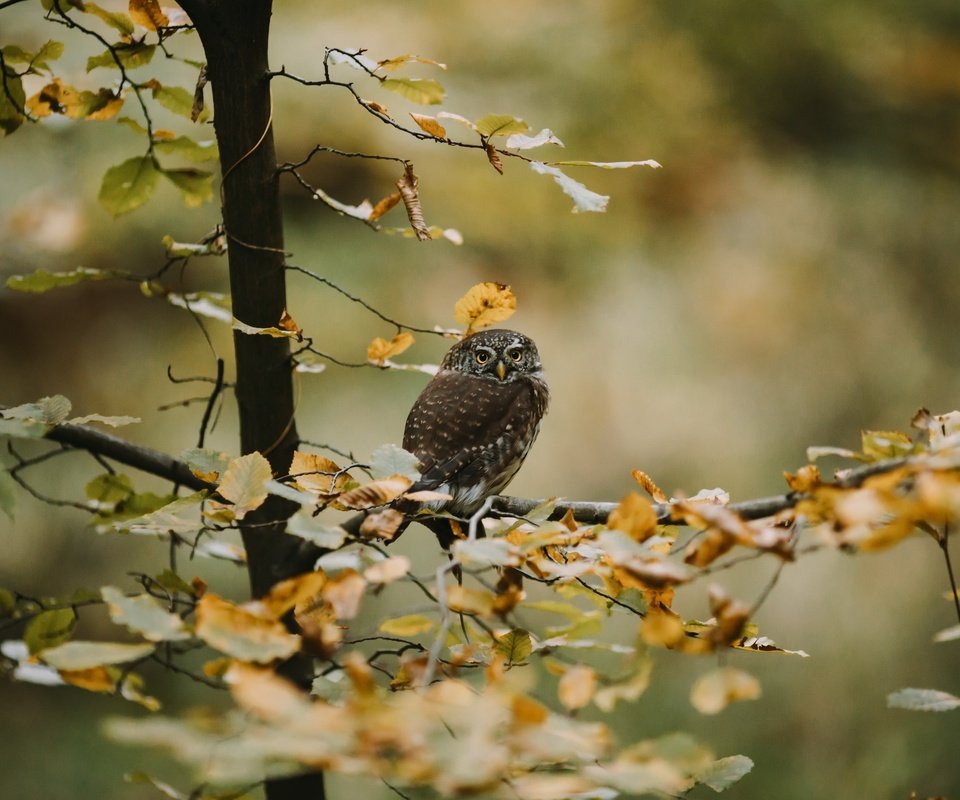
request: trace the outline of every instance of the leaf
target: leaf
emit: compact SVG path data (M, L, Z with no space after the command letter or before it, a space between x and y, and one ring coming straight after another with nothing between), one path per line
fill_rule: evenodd
M347 620L352 619L358 614L360 602L366 587L366 580L354 570L346 568L328 580L322 591L322 597L332 606L336 619Z
M384 585L400 579L409 573L411 566L410 560L405 556L400 555L387 558L372 565L364 571L363 576L367 582L373 584Z
M114 506L118 503L130 497L134 492L130 479L126 475L113 473L104 473L91 480L85 487L85 496L99 506Z
M194 474L211 483L216 483L228 467L232 457L225 453L208 449L194 448L188 448L180 452L180 459L186 462Z
M716 760L694 774L694 778L698 783L703 784L717 792L722 792L736 783L753 769L754 763L750 758L742 755L735 755Z
M939 712L953 710L960 707L960 698L944 691L929 689L905 688L889 694L887 698L887 704L889 708L897 708L918 711L935 711Z
M361 52L347 52L338 49L328 51L326 55L326 60L332 65L346 64L354 69L365 72L373 72L377 70L379 65Z
M144 658L154 652L155 648L153 644L135 644L107 643L87 641L69 641L51 648L44 649L37 654L40 659L59 670L73 671L91 669L99 666L126 663Z
M110 616L114 623L124 625L132 631L140 634L146 639L153 642L166 641L177 641L190 638L190 634L185 628L183 620L176 614L169 612L161 606L158 600L147 594L128 597L120 590L111 586L105 586L100 589L103 600L107 602Z
M447 133L445 128L438 122L436 117L408 112L414 121L423 131L436 138L441 139L446 138Z
M340 495L337 502L347 509L361 510L378 506L385 505L398 497L412 485L412 480L402 475L392 475L392 476L374 481L350 490Z
M160 154L180 158L192 162L216 161L219 157L216 141L212 140L197 142L186 136L179 136L173 139L156 141L154 145L155 151ZM207 245L192 245L196 247L210 247Z
M755 677L744 671L730 667L723 667L713 670L702 676L696 681L691 689L690 699L693 706L702 714L711 715L719 713L731 702L757 699L761 693L760 683Z
M150 156L140 156L128 160L107 170L102 181L99 196L100 203L108 212L116 216L132 211L146 203L155 191L158 176L158 172Z
M379 219L395 207L401 201L401 193L398 191L392 193L386 197L377 202L370 211L367 219L370 221L375 221Z
M114 523L113 528L117 531L128 531L132 533L166 536L172 533L184 534L197 532L202 526L200 519L200 503L210 494L206 491L199 491L188 496L182 497L146 514Z
M565 145L550 129L542 129L540 132L532 136L527 136L522 133L515 133L509 136L506 141L504 146L509 149L515 149L524 150L539 147L545 144L555 144L561 147Z
M108 25L123 34L128 36L134 33L134 26L132 21L128 15L121 12L111 12L104 9L95 3L89 2L84 2L79 6L82 11L98 17Z
M385 71L393 71L406 64L411 63L420 63L438 67L443 70L447 69L447 65L431 59L409 54L399 56L381 60L377 63L377 67Z
M530 168L537 173L551 176L564 192L574 200L573 213L588 212L605 212L610 197L593 192L558 169L537 161L531 161Z
M49 61L58 60L64 53L64 43L53 40L47 40L35 54L29 53L14 45L10 45L2 48L4 59L8 64L28 64L31 72L37 69L44 70L50 70Z
M130 16L135 23L151 31L155 31L159 28L168 27L169 19L159 6L158 0L129 0L129 8Z
M313 600L321 591L328 581L326 574L320 571L306 573L280 582L272 587L266 596L246 605L247 610L255 610L258 615L277 620L281 618L296 606Z
M124 780L129 783L138 784L146 784L152 787L158 791L164 796L170 800L189 800L186 796L179 792L171 786L143 772L132 772L124 775ZM134 0L130 0L132 5Z
M502 175L504 171L503 164L498 152L491 142L485 142L484 149L489 162L495 169L498 173Z
M64 85L59 78L54 79L26 101L26 107L35 117L44 117L54 114L62 114L74 119L106 120L115 117L125 103L123 97L106 88L96 91L78 90L71 86Z
M634 702L644 693L649 686L653 663L650 658L645 658L635 673L625 680L618 683L605 686L596 692L593 699L597 707L606 713L610 713L619 701Z
M825 446L812 446L807 448L806 453L807 460L811 462L826 456L837 456L843 458L857 459L861 458L859 454L852 450L844 448Z
M471 588L460 585L447 586L447 605L452 611L466 614L485 615L489 614L494 610L495 596L487 590Z
M408 162L405 167L404 173L398 181L396 185L403 201L410 225L416 237L420 241L430 240L432 235L424 220L422 207L419 195L419 178L414 174L412 164Z
M379 337L375 338L368 346L367 351L367 360L374 363L378 363L382 364L384 360L404 352L415 342L413 335L405 330L396 335L389 341Z
M368 459L368 465L375 477L385 477L391 475L402 475L414 482L420 479L420 473L418 468L419 460L415 455L394 444L385 444L376 448Z
M125 70L131 70L149 64L152 59L157 46L140 43L132 44L117 44L113 46L113 50L108 50L98 55L89 57L86 64L86 71L90 72L97 68L107 68L118 69L118 60Z
M288 474L295 479L298 486L314 495L331 496L340 493L349 478L334 461L323 456L299 451L294 451ZM333 483L336 475L336 484Z
M916 446L907 434L897 431L861 431L861 444L863 455L869 460L878 460L888 458L894 458L909 455L916 451Z
M255 615L209 592L199 600L196 610L196 635L213 648L242 661L251 661L259 663L268 663L278 659L288 658L300 649L300 637L289 633L281 622Z
M26 624L23 640L32 655L48 648L56 646L68 640L72 633L77 619L76 612L71 608L43 611Z
M400 637L414 636L430 630L434 627L434 622L425 616L417 614L411 614L384 620L380 624L378 630L382 633L389 635Z
M411 101L423 105L440 104L443 100L445 92L443 86L435 80L418 78L388 78L381 81L381 86L390 91L394 92Z
M219 494L234 505L234 516L239 520L260 506L266 499L268 495L265 483L273 478L269 462L258 451L232 460L229 465L218 487Z
M158 84L152 88L152 96L159 104L168 110L182 117L193 120L194 102L194 94L182 87L176 86L166 86ZM195 121L204 122L208 115L202 112Z
M454 304L454 317L459 323L466 326L469 333L507 319L512 316L516 309L516 298L509 285L492 282L483 282L475 285Z
M367 514L360 526L360 535L364 538L378 538L388 541L392 539L404 521L404 514L396 509L386 508L381 511Z
M651 503L636 492L632 492L625 496L616 509L610 513L607 522L608 528L621 531L629 536L637 542L642 542L654 535L657 530L657 515Z
M521 629L514 629L496 639L496 651L504 657L508 665L521 664L531 655L533 648L531 637L528 631Z
M473 123L474 129L482 136L486 138L527 132L529 128L526 122L511 115L497 114L488 114Z
M65 421L71 411L72 405L68 399L60 394L41 398L38 401L0 410L0 414L6 419L32 420L49 425L58 425Z
M91 414L71 419L66 423L76 425L87 424L91 422L97 422L114 428L131 424L139 423L143 420L137 417L125 416L106 416L98 414Z
M83 267L78 267L69 271L52 273L42 269L23 275L13 275L8 277L6 281L7 288L17 291L36 293L42 293L55 288L60 288L86 281L95 281L126 277L130 274L124 271L94 269Z
M0 129L5 137L10 135L21 126L25 118L23 111L26 99L21 77L9 66L5 64L3 68L2 79L7 90L0 92Z
M938 632L933 638L933 642L938 642L954 641L960 639L960 625L954 625ZM2 496L2 486L0 486L0 496ZM0 483L2 483L2 479L0 479ZM2 501L2 497L0 497L0 501Z
M631 161L609 162L581 161L582 160L567 160L552 162L551 163L558 166L591 166L606 169L621 169L630 168L636 166L645 166L657 169L662 167L656 160L648 159L649 160Z
M166 169L162 170L163 175L173 183L180 191L185 205L189 208L195 208L213 199L213 174L206 170L186 169Z
M14 511L16 498L15 489L16 484L8 471L0 468L0 511L3 511L10 521L14 521ZM0 602L0 616L2 616L3 608Z
M561 703L569 710L574 711L584 707L590 702L597 688L597 676L595 670L588 666L580 664L572 667L565 672L558 683L558 696Z
M473 563L477 564L503 566L517 566L520 562L520 556L517 548L504 538L485 538L472 540L456 540L453 544L453 556L458 563L465 564Z

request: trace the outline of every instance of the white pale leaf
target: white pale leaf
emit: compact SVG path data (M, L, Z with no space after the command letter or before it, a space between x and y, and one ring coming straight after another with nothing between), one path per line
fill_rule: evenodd
M345 64L360 71L375 71L379 68L379 64L359 52L355 54L334 50L327 53L328 62L334 65Z
M453 547L453 556L461 564L474 563L491 564L499 566L510 566L519 564L519 558L515 550L506 539L496 539L486 538L471 540L456 540Z
M354 218L366 221L370 219L373 208L372 204L366 200L356 206L343 203L330 196L321 189L318 188L314 190L314 199L320 200L328 206L341 213Z
M295 331L289 331L274 327L269 327L261 328L249 325L235 318L232 318L232 328L248 335L266 335L275 338L296 338L297 334Z
M396 474L404 475L414 482L420 478L418 467L419 460L415 455L394 444L384 444L374 450L369 459L369 466L373 472L375 477L386 477Z
M602 162L578 160L567 160L551 162L559 166L590 166L605 169L622 169L631 168L637 166L644 166L659 169L662 165L658 162L649 158L648 160L608 162Z
M906 688L889 694L887 698L887 705L891 708L898 708L910 710L943 712L960 708L960 698L947 692L933 689Z
M129 416L105 416L98 414L92 414L67 420L67 424L85 424L91 422L98 422L113 427L117 427L141 422L140 418Z
M531 137L521 133L512 134L506 140L505 147L509 149L516 149L523 150L530 149L542 146L546 144L554 144L564 148L563 143L550 129L546 128Z
M170 293L165 296L170 305L186 309L196 314L225 323L231 323L233 319L230 309L230 299L228 295L213 293L184 294Z
M80 670L91 669L98 666L126 663L151 655L155 648L154 644L131 644L78 641L74 640L43 650L37 655L47 664L61 670Z
M566 194L574 200L574 213L587 212L605 212L610 198L592 191L582 184L568 176L560 170L556 168L537 161L531 161L530 165L532 170L540 174L551 176Z

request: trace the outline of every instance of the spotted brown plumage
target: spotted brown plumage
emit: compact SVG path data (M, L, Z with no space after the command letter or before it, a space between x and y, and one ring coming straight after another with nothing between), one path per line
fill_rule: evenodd
M494 329L481 331L459 342L448 351L437 374L426 386L408 414L402 446L419 458L421 478L413 490L431 489L451 495L453 499L426 504L433 510L447 512L459 518L468 518L480 508L489 496L499 494L516 474L535 439L549 400L549 394L536 346L528 337L514 331Z

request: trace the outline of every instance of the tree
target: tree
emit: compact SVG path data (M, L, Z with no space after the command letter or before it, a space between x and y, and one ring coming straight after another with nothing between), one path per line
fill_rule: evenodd
M505 158L519 158L555 180L582 211L601 211L607 201L560 171L566 162L531 161L524 152L557 139L549 129L528 137L525 123L512 116L411 115L417 127L406 127L332 71L349 70L419 103L439 100L443 88L433 79L393 77L393 70L425 59L409 56L376 61L359 51L327 49L321 79L300 78L268 66L269 3L183 2L189 19L178 20L154 2L130 2L129 15L53 1L46 16L107 48L87 68L116 67L120 87L78 92L52 76L57 43L35 52L4 48L2 120L10 134L27 118L56 114L95 120L115 116L127 101L140 106L147 150L106 173L99 198L114 213L130 212L148 200L160 175L169 178L191 203L210 196L213 176L195 168L164 168L158 156L204 150L191 139L158 131L151 120L150 100L200 119L205 81L211 85L221 172L222 225L205 241L188 245L169 240L166 268L142 281L145 290L200 313L220 298L178 295L163 284L163 273L196 257L227 252L234 339L240 458L202 449L211 412L227 384L221 363L202 416L198 447L177 459L98 432L87 423L124 424L122 417L69 419L69 404L58 396L4 410L2 432L13 439L37 437L174 480L169 496L147 495L111 467L87 486L99 527L161 536L177 548L196 548L218 531L240 530L254 603L239 606L170 569L139 577L143 589L132 596L113 587L51 604L12 591L2 596L6 612L23 630L24 647L4 654L19 676L123 694L151 707L133 667L153 661L218 685L229 685L236 704L255 720L240 726L228 716L206 730L184 720L115 721L109 728L117 739L175 746L186 761L202 762L219 781L256 783L265 770L268 798L322 796L322 769L368 771L391 784L428 785L445 794L501 789L544 797L599 790L678 793L698 781L719 790L738 780L752 765L744 756L715 759L703 746L672 736L613 753L601 725L579 721L575 713L591 703L605 711L644 692L649 661L635 649L615 674L603 674L564 650L584 646L611 612L640 616L643 645L694 653L721 651L787 652L749 625L756 607L712 591L710 621L684 621L672 608L674 591L728 564L717 560L736 545L780 562L776 572L799 555L799 531L814 522L831 529L831 544L862 550L893 545L921 526L937 539L945 555L955 506L954 415L917 417L922 438L868 433L860 453L843 453L871 463L828 482L811 466L789 477L789 494L736 506L715 493L671 502L642 472L635 477L657 506L633 492L618 504L503 501L484 541L469 534L454 546L451 560L437 559L435 581L418 578L409 560L383 549L399 519L389 504L409 487L416 466L397 448L384 447L366 465L377 476L359 485L356 476L365 466L299 450L292 374L328 357L286 311L285 276L293 269L329 285L328 280L285 259L278 184L287 172L324 204L371 225L401 202L416 239L458 235L426 226L413 165L404 158L339 151L345 157L395 161L398 186L375 205L347 206L311 184L300 171L324 146L279 169L273 145L271 82L281 80L346 90L364 112L415 137L479 151L500 172ZM194 93L129 75L193 26L202 41L205 62ZM371 641L349 637L364 596L386 591L399 580L417 587L434 607L431 616L410 612L381 621ZM723 666L694 685L692 702L706 714L757 695L760 686L748 673ZM507 317L517 302L508 288L487 282L465 294L458 321L469 330ZM78 607L105 603L113 620L139 634L140 642L103 644L70 639ZM368 362L388 369L417 335L433 332L403 323L347 294L397 331L369 344ZM558 699L566 714L551 711L513 680L535 652L559 676ZM88 279L135 277L80 270L54 274L40 270L8 280L9 289L40 291ZM182 656L200 643L221 651L231 662L209 661L200 674L181 666ZM29 491L27 469L61 450L21 458L15 444L9 477ZM364 513L338 526L318 524L312 513L331 506ZM561 614L568 625L528 630L519 620L530 612ZM678 559L673 521L698 531ZM21 80L48 71L50 82L27 99ZM444 125L457 123L480 141L450 138ZM119 42L103 37L90 17L117 31ZM377 671L387 673L394 696L375 680ZM932 704L947 708L956 700L944 692ZM312 702L286 678L323 698ZM455 566L466 573L464 584L450 579ZM597 166L656 165L644 160Z

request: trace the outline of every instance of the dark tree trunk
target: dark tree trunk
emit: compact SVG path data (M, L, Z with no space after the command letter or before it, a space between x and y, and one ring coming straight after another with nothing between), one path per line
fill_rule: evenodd
M286 306L282 219L271 118L272 114L268 70L268 45L272 0L184 0L180 3L196 27L203 45L214 102L214 122L221 160L223 219L228 239L229 273L234 317L256 327L276 326ZM275 475L287 473L297 442L288 340L235 332L236 385L242 453L260 451L269 461ZM289 576L300 539L284 533L286 521L297 507L273 496L260 508L243 519L242 531L253 597L263 596L277 581ZM320 800L325 796L321 772L270 781L265 785L268 800ZM282 671L302 684L309 678L309 662L303 657L285 665Z

